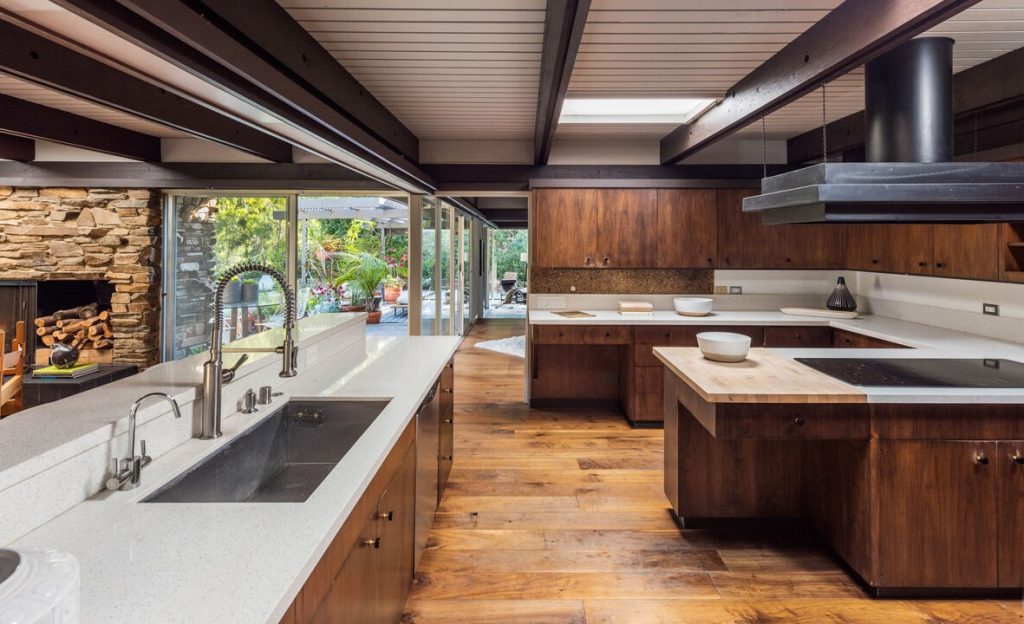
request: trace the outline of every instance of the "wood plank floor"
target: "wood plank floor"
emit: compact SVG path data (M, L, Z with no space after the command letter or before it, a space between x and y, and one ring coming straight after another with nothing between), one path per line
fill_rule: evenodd
M839 566L830 553L804 533L678 530L662 490L662 431L630 429L619 413L590 410L530 410L523 402L524 360L474 347L477 342L524 333L523 321L478 322L456 355L456 458L449 486L436 519L403 620L410 623L478 624L517 623L543 624L868 623L962 623L981 624L1024 623L1024 606L1018 601L905 601L869 599Z

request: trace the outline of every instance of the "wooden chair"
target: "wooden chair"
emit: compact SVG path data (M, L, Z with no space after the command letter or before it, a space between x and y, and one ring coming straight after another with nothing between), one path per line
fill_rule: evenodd
M2 367L0 367L0 418L21 410L23 406L23 385L25 370L25 356L26 334L24 320L16 323L14 338L11 343L11 351L3 353L6 336L6 332L0 329L0 353L2 353Z

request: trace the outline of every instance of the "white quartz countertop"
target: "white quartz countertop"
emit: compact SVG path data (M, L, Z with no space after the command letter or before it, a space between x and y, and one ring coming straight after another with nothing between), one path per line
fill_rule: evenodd
M828 326L831 319L818 317L786 315L779 311L716 311L709 315L700 317L682 316L673 311L657 310L649 314L622 314L615 310L581 310L595 316L582 318L567 318L559 315L550 310L529 310L529 321L531 325L758 325L799 326L815 325Z
M216 441L190 440L159 457L143 471L142 486L134 491L99 494L17 540L12 546L23 548L53 548L74 554L81 567L81 621L88 624L149 622L172 623L278 623L372 478L459 343L455 337L407 337L399 338L368 338L365 359L342 375L328 363L304 372L288 385L288 395L275 399L278 406L290 398L388 398L391 402L305 503L138 503L164 483L229 442L268 414L232 415L224 420L224 436Z

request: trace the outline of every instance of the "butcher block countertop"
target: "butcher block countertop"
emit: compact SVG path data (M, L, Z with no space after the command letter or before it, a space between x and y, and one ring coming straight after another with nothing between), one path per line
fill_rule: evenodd
M657 347L653 351L660 360L705 400L710 403L865 403L868 397L862 390L812 369L792 359L763 348L752 348L746 360L736 363L724 363L705 359L697 347Z

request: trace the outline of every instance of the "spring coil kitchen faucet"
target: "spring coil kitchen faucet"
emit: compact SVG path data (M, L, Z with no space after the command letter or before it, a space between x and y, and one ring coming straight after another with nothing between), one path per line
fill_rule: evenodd
M293 340L292 332L296 323L296 307L295 294L282 273L268 266L257 263L243 263L230 268L222 274L218 280L214 300L215 314L213 324L209 359L204 365L203 391L201 415L201 439L213 439L221 436L221 387L232 381L238 368L247 358L249 353L271 351L282 354L282 369L279 377L295 377L298 349ZM259 272L271 276L283 289L285 304L284 339L281 346L274 348L222 347L224 314L223 293L228 283L236 276L251 272ZM223 370L222 354L226 352L234 352L243 354L231 369Z

